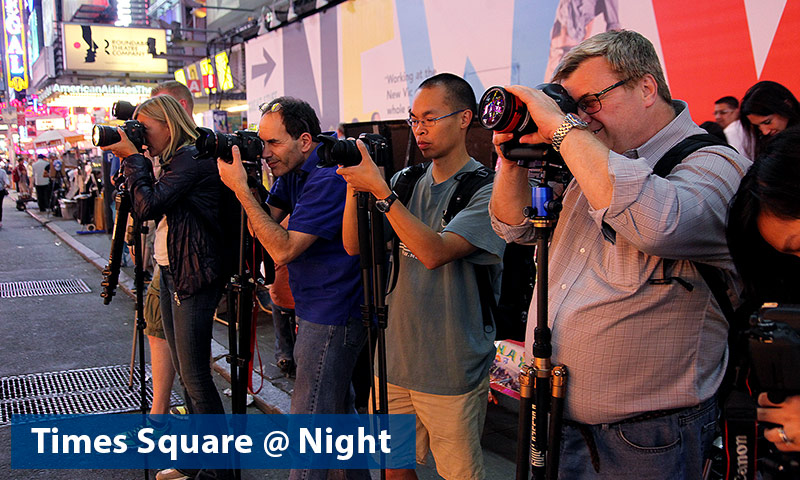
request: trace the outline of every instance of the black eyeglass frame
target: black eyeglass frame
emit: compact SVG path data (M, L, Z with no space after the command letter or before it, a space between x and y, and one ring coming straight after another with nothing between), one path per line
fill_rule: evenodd
M576 102L578 107L587 114L590 115L595 114L602 110L602 104L600 97L614 89L623 85L632 79L631 78L627 78L616 83L608 87L597 93L584 95ZM587 99L592 99L597 102L597 108L589 112L590 108L586 104Z

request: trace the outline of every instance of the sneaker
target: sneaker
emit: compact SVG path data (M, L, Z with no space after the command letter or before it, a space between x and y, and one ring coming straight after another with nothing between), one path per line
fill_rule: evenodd
M291 359L282 359L277 362L277 365L283 375L288 378L293 378L296 373L296 367L294 363Z
M152 436L156 438L166 434L169 430L169 424L165 423L159 426L155 425L152 421L148 419L145 425L141 425L123 433L126 437L123 443L132 448L140 446L142 443L139 441L138 436L140 430L146 427L153 428L153 432Z
M186 405L181 405L177 406L174 406L170 408L169 412L172 418L176 418L182 420L187 419L187 415L189 414L188 409Z
M176 469L170 468L159 471L156 475L156 480L182 480L189 479L189 477Z

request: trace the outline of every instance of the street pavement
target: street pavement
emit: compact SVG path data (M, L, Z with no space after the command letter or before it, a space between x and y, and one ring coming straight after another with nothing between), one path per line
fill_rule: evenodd
M12 191L4 206L3 226L0 233L0 282L39 280L81 279L91 288L90 293L0 299L0 326L3 330L0 369L0 377L126 364L130 362L134 324L133 267L123 267L116 295L108 306L100 297L102 276L101 270L107 262L112 237L103 233L78 234L86 229L74 220L38 212L35 202L28 203L29 210L23 213L15 209L16 194ZM293 381L283 377L274 363L274 335L270 315L260 311L257 333L257 351L252 384L257 393L247 414L288 413ZM482 442L488 479L508 479L514 476L514 454L518 402L500 395L498 406L490 403ZM142 479L143 470L12 470L10 454L11 436L9 427L0 425L0 479L70 479L85 478ZM224 359L228 344L227 327L215 321L212 354L215 360L214 378L221 393L229 387L228 366ZM287 470L244 470L243 480L287 478ZM418 466L417 473L421 480L440 478L431 466ZM182 392L176 379L174 392ZM231 403L223 398L227 411ZM380 478L376 470L372 478Z

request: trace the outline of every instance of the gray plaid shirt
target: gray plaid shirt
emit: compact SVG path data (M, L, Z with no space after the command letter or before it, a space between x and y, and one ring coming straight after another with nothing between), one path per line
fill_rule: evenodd
M726 271L729 285L736 285L732 263L724 235L727 206L751 162L725 147L706 147L692 154L665 179L652 174L653 165L672 147L688 136L705 132L692 121L685 102L675 101L676 118L639 148L622 154L609 153L609 171L614 190L609 208L593 210L575 180L565 190L564 207L554 233L550 251L549 302L554 364L566 365L569 373L564 417L587 424L613 423L644 412L693 406L711 397L720 385L727 361L727 323L709 288L689 260L710 264ZM494 230L508 242L533 243L533 227L528 223L514 226L501 223L492 215ZM526 348L530 360L536 314L536 298L530 306ZM677 282L655 285L648 280L679 276L695 287L691 293ZM666 272L664 258L677 259ZM736 306L736 293L730 293Z

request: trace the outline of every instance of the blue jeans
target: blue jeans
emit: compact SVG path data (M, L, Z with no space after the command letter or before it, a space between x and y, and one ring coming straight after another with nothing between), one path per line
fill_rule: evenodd
M298 331L294 351L294 356L297 367L296 379L291 402L291 414L355 414L355 394L351 381L354 367L359 354L366 340L367 332L360 319L350 318L347 325L325 325L309 322L297 317ZM369 472L364 470L330 471L330 477L327 470L295 469L290 472L290 480L307 479L344 478L353 479L370 479Z
M581 427L593 438L599 458L599 473L594 470L586 440L578 427L572 424L564 425L562 429L562 441L560 450L559 479L647 479L692 480L701 478L704 463L715 435L715 426L719 415L715 396L697 406L689 408L667 416L629 423L586 425Z
M283 359L294 361L294 345L295 341L294 328L294 320L295 314L294 310L281 307L270 301L275 334L275 361L285 360Z
M180 380L185 390L185 398L189 412L196 414L225 414L224 409L211 373L210 361L213 320L213 314L221 296L221 287L216 284L205 287L188 298L177 301L174 294L175 287L173 274L165 267L161 267L161 280L160 303L165 337L169 345L174 367L179 374Z

